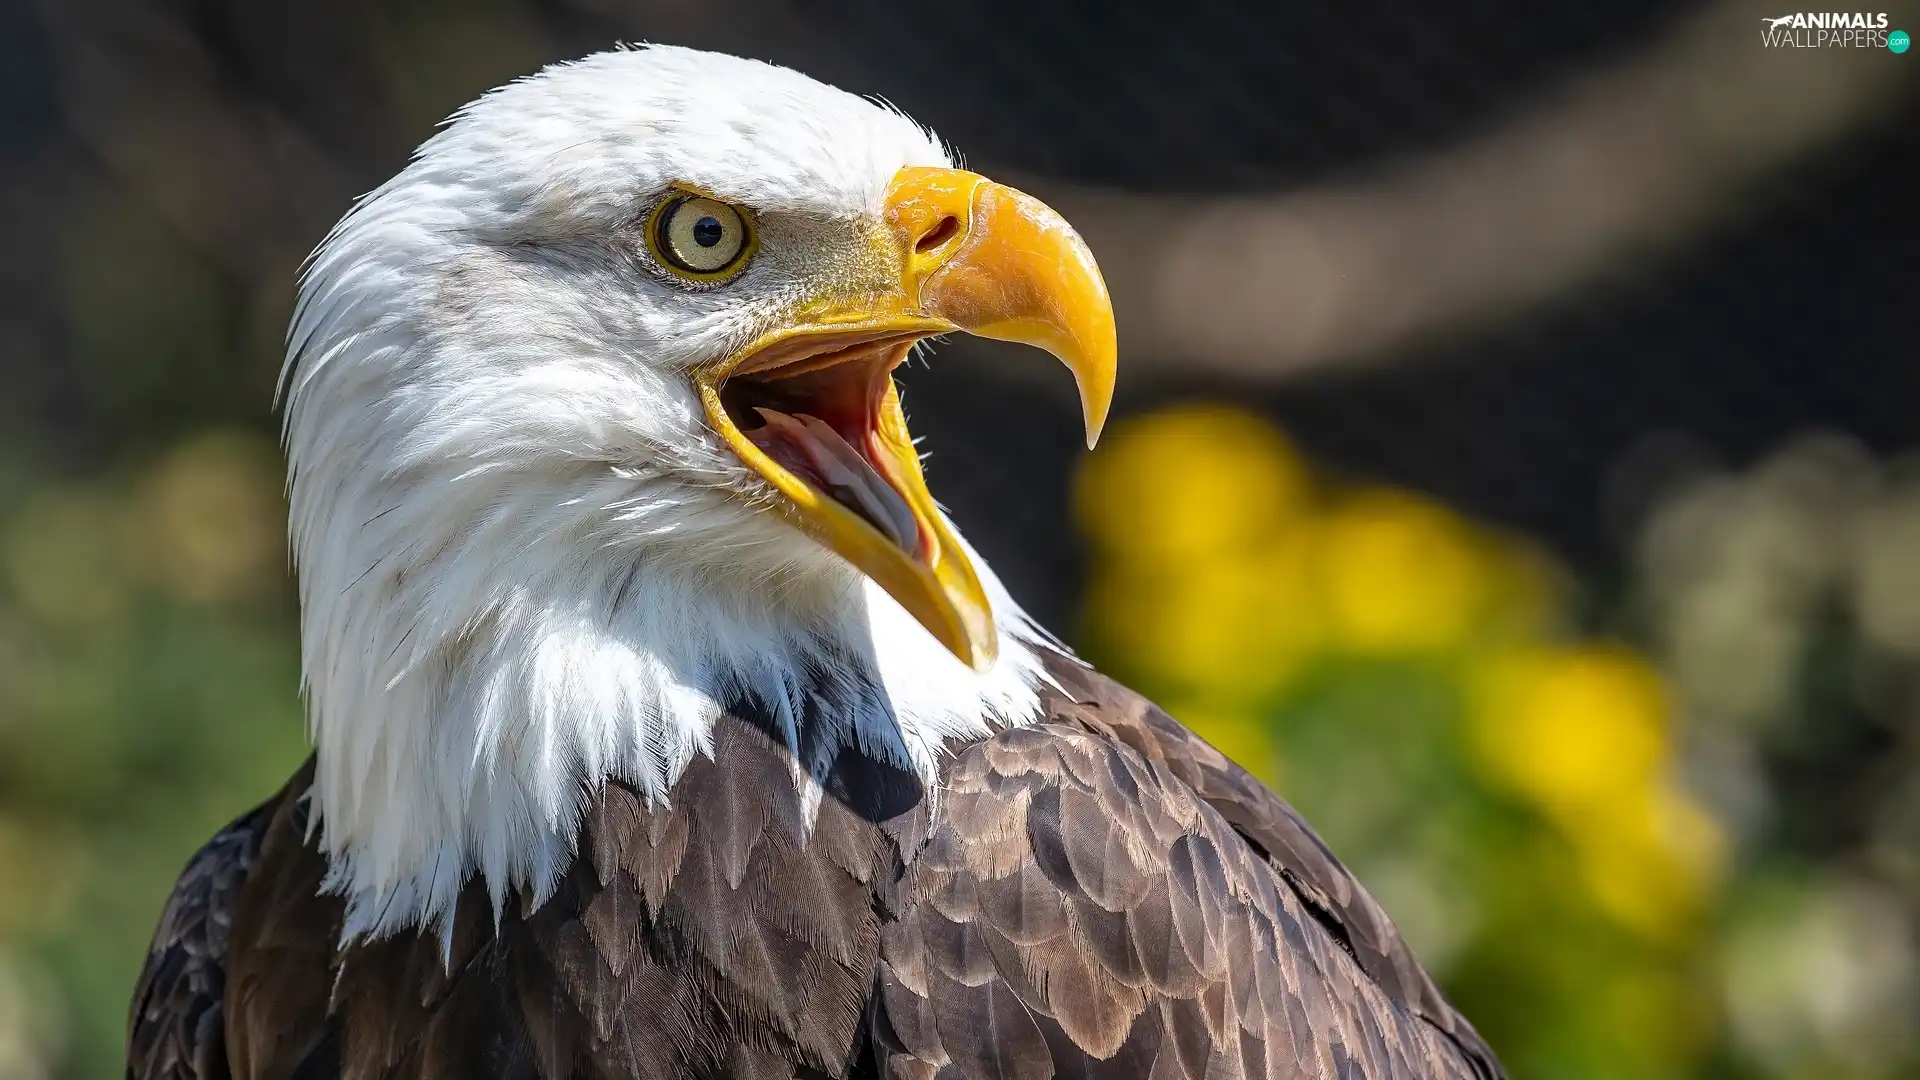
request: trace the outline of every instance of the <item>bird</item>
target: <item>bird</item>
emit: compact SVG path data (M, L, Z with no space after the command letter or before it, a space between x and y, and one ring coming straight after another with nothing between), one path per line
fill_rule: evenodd
M1032 346L1070 369L1091 448L1110 410L1119 351L1114 306L1085 239L1041 200L958 166L956 151L897 109L765 62L658 44L551 65L458 109L393 178L354 203L302 268L280 387L310 757L280 790L194 853L165 904L134 993L127 1046L128 1080L318 1080L322 1078L938 1078L1501 1078L1497 1057L1430 978L1381 907L1284 800L1145 698L1094 670L1028 617L932 497L893 373L929 339L958 333Z

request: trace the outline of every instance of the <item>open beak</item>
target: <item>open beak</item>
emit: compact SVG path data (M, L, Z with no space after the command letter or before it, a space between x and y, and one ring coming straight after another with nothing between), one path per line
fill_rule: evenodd
M991 666L999 649L993 614L972 563L927 488L891 373L921 338L957 331L1039 346L1062 361L1078 380L1089 448L1098 437L1111 401L1116 365L1115 323L1105 284L1084 242L1058 214L1030 196L972 173L952 169L906 168L890 184L885 215L899 269L898 288L818 300L729 360L695 376L710 423L744 461L783 494L796 524L873 579L962 661L981 671Z

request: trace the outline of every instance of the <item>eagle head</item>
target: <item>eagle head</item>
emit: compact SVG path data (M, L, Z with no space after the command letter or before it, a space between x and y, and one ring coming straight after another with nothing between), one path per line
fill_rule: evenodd
M1112 307L1088 248L1059 216L1033 198L956 167L940 141L898 112L774 66L685 49L650 46L559 65L485 95L456 114L396 177L361 200L322 242L303 277L284 376L294 555L300 578L304 672L318 757L313 803L334 890L347 896L350 936L443 920L468 876L483 874L498 905L513 886L543 895L570 853L583 799L611 777L663 798L722 710L751 701L792 748L801 799L844 744L929 774L942 741L1032 713L1037 634L931 498L891 373L922 339L958 331L1041 346L1077 377L1090 444L1108 409L1116 363Z

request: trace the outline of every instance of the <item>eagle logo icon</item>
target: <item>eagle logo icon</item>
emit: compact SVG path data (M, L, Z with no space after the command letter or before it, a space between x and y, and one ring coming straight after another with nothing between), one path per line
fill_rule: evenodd
M1770 25L1769 29L1778 28L1783 24L1790 22L1795 17L1791 15L1776 18L1768 17L1762 17L1762 21L1768 22Z

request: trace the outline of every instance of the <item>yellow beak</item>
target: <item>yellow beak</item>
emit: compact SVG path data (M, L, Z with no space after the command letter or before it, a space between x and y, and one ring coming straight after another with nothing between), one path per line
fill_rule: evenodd
M800 527L878 583L957 657L979 671L991 666L999 649L993 614L971 561L927 489L890 372L920 338L956 331L1039 346L1067 365L1078 383L1089 448L1097 439L1111 402L1116 366L1115 322L1105 284L1085 243L1057 213L1031 197L975 174L951 169L907 168L891 182L886 202L888 257L898 260L898 288L819 299L721 365L695 375L709 421L741 458L786 497L786 510ZM871 429L859 451L910 512L913 522L887 531L778 461L741 430L722 393L729 379L748 379L777 393L827 380L859 380L872 399Z

